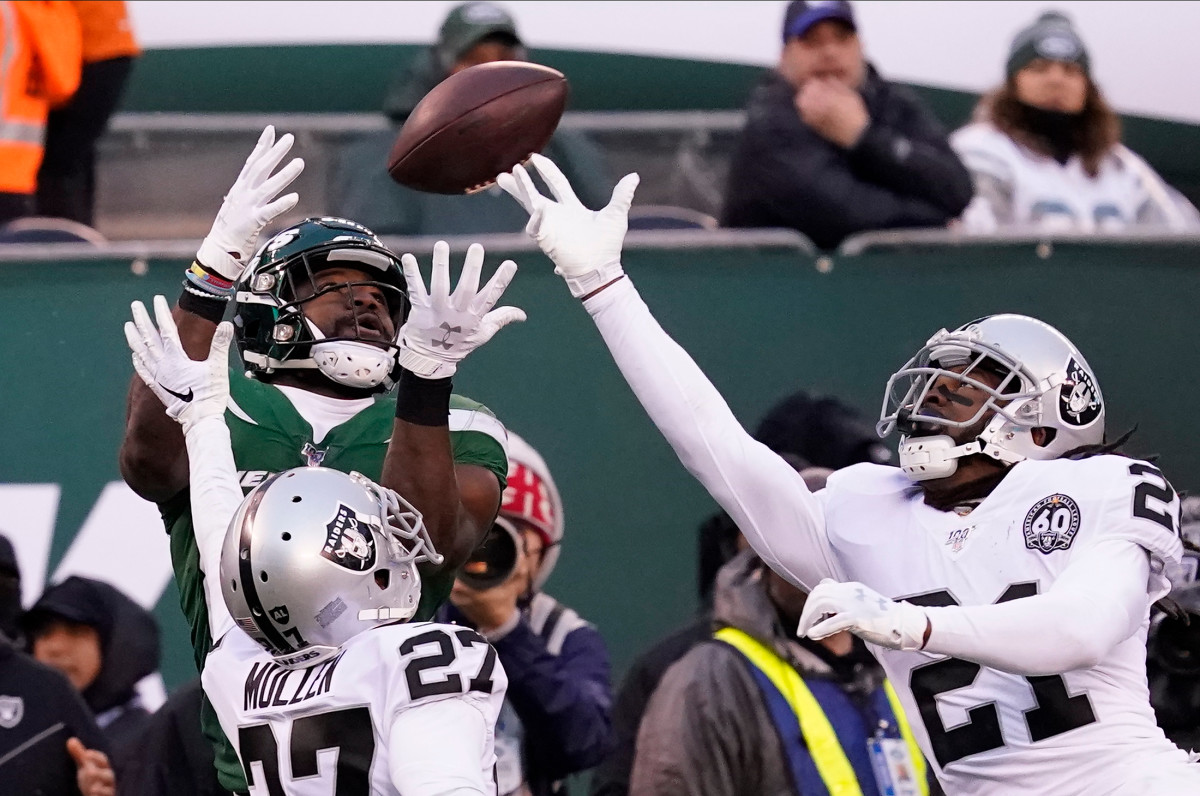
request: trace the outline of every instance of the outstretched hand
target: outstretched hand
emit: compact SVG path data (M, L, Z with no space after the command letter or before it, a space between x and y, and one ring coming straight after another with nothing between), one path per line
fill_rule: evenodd
M519 202L531 216L525 230L555 264L555 272L565 279L573 296L583 297L621 277L624 273L620 262L622 246L628 227L628 216L635 191L640 179L636 173L627 175L618 182L607 206L598 211L589 210L580 202L566 177L550 159L535 153L530 162L547 184L555 200L541 194L526 169L519 163L512 172L498 175L497 184Z
M226 196L210 231L202 243L197 254L197 262L230 282L235 282L241 275L253 251L259 235L267 224L296 205L299 198L295 192L276 198L304 169L304 160L295 157L272 177L272 173L291 149L295 138L289 133L276 140L274 126L267 125L233 185Z
M471 352L491 339L499 329L511 323L526 320L526 313L515 307L494 308L518 268L512 260L504 261L481 291L479 285L485 251L480 244L472 244L468 249L457 287L451 294L449 270L450 252L447 242L439 241L434 246L431 280L427 291L416 257L407 252L401 259L412 309L400 331L399 365L423 378L434 379L452 376L459 362Z
M224 415L229 395L228 352L233 333L233 325L226 321L217 326L207 359L200 361L192 360L183 349L171 311L164 296L158 295L153 299L157 328L140 300L131 304L133 320L124 324L126 340L131 349L133 365L138 375L147 386L164 404L167 415L182 423L185 434L190 427L203 418Z
M115 775L107 756L101 751L87 748L78 738L72 737L66 742L66 747L77 768L77 786L82 796L115 796Z

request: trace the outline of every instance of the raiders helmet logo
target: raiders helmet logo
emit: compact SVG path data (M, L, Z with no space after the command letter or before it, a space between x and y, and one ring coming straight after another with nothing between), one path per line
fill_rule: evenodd
M327 536L321 555L334 563L356 572L363 572L373 567L376 559L374 536L369 526L360 520L356 512L346 505L339 503L335 516L327 525Z
M1057 493L1039 500L1028 512L1023 525L1023 530L1026 547L1047 555L1056 550L1065 550L1070 547L1079 529L1081 518L1080 511L1075 501L1065 494Z
M23 698L19 696L14 696L0 695L0 727L7 729L11 729L17 726L22 720L24 713L24 705Z
M1063 422L1071 426L1082 427L1092 423L1099 415L1102 408L1101 397L1092 377L1076 360L1070 359L1067 368L1067 377L1059 387L1059 413Z
M286 605L281 605L269 610L269 614L274 622L282 626L286 626L290 624L290 615Z

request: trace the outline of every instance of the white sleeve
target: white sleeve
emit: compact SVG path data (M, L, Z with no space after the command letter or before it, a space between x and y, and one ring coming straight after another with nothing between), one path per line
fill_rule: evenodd
M478 708L463 699L442 699L413 705L396 713L389 732L388 747L389 768L394 786L403 796L455 796L480 795L493 796L496 792L492 769L483 767L490 731L486 718Z
M222 416L203 418L193 425L186 436L190 477L190 499L194 533L200 559L211 639L219 640L234 624L223 599L219 573L221 552L227 528L243 498L232 453L230 432Z
M791 466L743 429L723 399L687 353L664 332L627 276L584 302L617 364L639 401L684 465L729 514L756 552L769 566L799 586L811 589L823 578L837 576L826 532L823 507Z
M1152 596L1147 591L1150 580L1150 564L1148 551L1130 540L1112 538L1101 541L1080 552L1062 572L1046 593L992 605L935 607L926 609L931 630L925 651L973 661L995 669L1021 675L1049 675L1095 666L1118 644L1134 634L1147 617Z

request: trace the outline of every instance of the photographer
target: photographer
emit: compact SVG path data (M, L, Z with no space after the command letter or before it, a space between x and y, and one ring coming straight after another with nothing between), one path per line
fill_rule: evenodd
M530 445L510 431L508 481L497 520L482 546L463 567L440 619L474 627L492 643L509 678L507 697L496 731L498 793L537 796L566 793L563 777L595 766L609 752L612 743L611 710L612 697L607 649L598 631L570 608L541 591L559 556L564 524L561 498L544 460Z
M1169 597L1179 608L1182 614L1175 616L1159 612L1152 612L1148 641L1147 676L1151 701L1159 725L1170 739L1185 750L1200 749L1200 580L1197 575L1200 564L1200 495L1183 498L1181 505L1181 532L1185 547L1183 565L1169 574L1173 585Z

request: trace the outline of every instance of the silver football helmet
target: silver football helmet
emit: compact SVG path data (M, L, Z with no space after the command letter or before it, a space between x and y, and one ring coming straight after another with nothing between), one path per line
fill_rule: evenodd
M902 434L899 450L900 467L915 481L947 477L955 472L959 457L980 453L1010 465L1026 459L1054 459L1078 447L1103 443L1105 428L1105 406L1095 375L1078 349L1060 332L1043 322L1024 315L1000 314L973 321L953 331L941 330L889 379L877 431L883 437L898 428ZM920 415L920 410L935 383L942 377L956 379L983 391L987 398L970 419L958 422ZM957 444L948 434L928 434L929 428L960 429L977 424L990 413L992 417L975 439ZM994 388L976 377L982 369L999 374L1001 382ZM1035 427L1048 430L1048 441L1039 446L1031 436Z
M394 491L381 487L360 474L317 467L302 467L279 473L256 487L243 501L230 524L222 550L220 575L225 602L237 625L264 647L282 667L307 666L330 657L348 640L367 629L412 617L420 601L421 583L416 565L423 561L441 564L418 511Z

